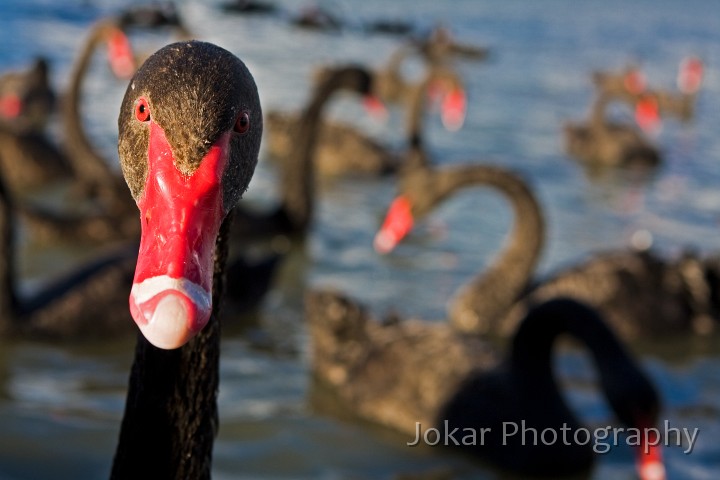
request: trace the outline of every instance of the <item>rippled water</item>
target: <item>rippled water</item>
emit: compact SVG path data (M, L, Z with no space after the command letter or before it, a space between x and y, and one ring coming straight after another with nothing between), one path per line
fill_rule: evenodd
M443 130L434 116L427 123L427 137L434 157L440 165L485 160L518 169L529 179L544 205L550 230L540 272L577 261L594 250L626 246L634 232L648 229L658 250L671 256L687 245L707 252L718 249L720 163L720 6L712 0L571 2L558 0L472 1L435 2L418 0L347 2L326 3L355 22L383 17L410 19L425 27L442 20L463 41L491 47L492 59L482 64L460 63L471 101L465 127L455 134ZM251 328L226 327L223 346L220 401L221 427L214 458L215 478L391 479L396 473L453 473L458 478L497 478L498 472L431 449L406 448L407 439L384 430L317 413L308 376L306 335L302 315L302 291L308 286L335 285L382 312L392 307L408 315L441 320L448 296L493 256L511 222L508 206L490 191L466 191L442 205L394 255L382 258L372 253L371 238L395 189L392 180L349 179L322 183L316 224L305 251L295 255ZM86 346L0 342L0 479L107 478L123 407L133 343L107 340ZM597 68L619 68L632 59L640 59L653 83L672 88L679 59L694 52L707 61L707 74L694 123L683 126L669 119L658 138L667 160L654 177L645 180L619 175L592 181L562 153L558 128L564 120L584 117L592 93L587 72ZM318 64L352 60L379 67L396 47L398 39L351 32L330 35L290 29L283 19L243 18L220 13L211 3L187 0L179 8L196 36L219 44L242 56L256 77L265 109L297 109L305 99L309 71ZM666 450L670 478L716 478L720 472L720 351L716 341L679 340L660 345L633 345L664 396L663 418L675 425L701 429L694 452L686 456L678 446ZM91 21L123 4L118 0L86 1L6 0L0 5L0 69L25 66L39 52L51 59L55 84L64 87L74 53ZM93 136L110 158L115 158L116 120L124 85L113 80L100 61L88 81L85 114ZM586 356L567 352L557 359L575 409L590 423L599 426L611 421L610 411L591 386L594 374ZM27 250L21 259L23 271L33 283L86 255L85 250L59 247L46 251ZM393 111L387 124L372 123L350 99L334 102L330 114L355 121L387 142L401 146L401 113ZM620 447L601 457L593 478L633 478L631 452ZM261 163L245 201L269 205L276 195L272 165ZM138 38L142 48L156 49L167 37L147 34ZM295 11L301 3L286 1L287 10ZM417 65L408 66L408 75L418 74Z

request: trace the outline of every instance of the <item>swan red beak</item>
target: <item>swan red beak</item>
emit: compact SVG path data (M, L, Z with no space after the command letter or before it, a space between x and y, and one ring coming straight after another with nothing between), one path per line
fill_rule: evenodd
M17 118L22 111L22 101L17 95L13 94L9 94L4 96L0 97L0 116L9 119Z
M634 95L638 95L642 93L647 87L647 82L646 77L642 71L638 69L633 69L624 76L623 81L624 86L627 91Z
M460 88L454 88L443 97L441 108L441 119L444 126L448 131L457 131L461 129L465 122L467 107L467 98L464 89Z
M388 253L395 248L400 241L409 233L413 225L413 217L410 201L405 197L400 195L392 202L382 226L374 238L374 247L377 252L383 254Z
M130 42L126 34L121 29L115 29L110 35L108 39L108 59L112 70L115 76L121 79L129 79L134 73L136 69L135 59Z
M698 92L702 84L704 67L702 62L699 58L693 57L688 57L682 61L678 72L677 85L681 92L688 95L693 94Z
M225 215L222 203L222 176L228 161L230 133L223 135L208 151L196 171L189 175L184 175L176 168L174 155L161 127L151 121L148 154L148 168L146 185L138 204L142 226L142 233L135 275L130 297L130 311L139 328L148 341L159 348L172 349L181 347L206 325L211 315L215 244L221 223Z
M647 132L648 134L655 135L659 132L662 126L662 123L657 99L651 95L645 95L636 103L635 110L635 115L636 121L643 131Z
M384 122L388 119L388 112L386 107L384 103L377 97L373 95L366 95L363 99L363 105L368 114L377 120Z
M666 471L662 460L661 439L658 431L653 428L641 428L643 433L637 452L637 467L640 480L666 480Z

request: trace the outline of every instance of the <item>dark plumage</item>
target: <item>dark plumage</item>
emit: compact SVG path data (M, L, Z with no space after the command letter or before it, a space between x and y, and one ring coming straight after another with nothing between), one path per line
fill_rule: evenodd
M591 168L602 167L655 167L661 162L661 155L659 151L643 134L637 127L631 124L626 124L613 122L606 120L606 108L610 100L609 96L600 93L594 101L589 119L585 122L567 123L563 126L563 134L566 151L574 159Z
M716 263L711 259L705 259L689 252L675 259L665 257L654 251L611 250L595 252L586 259L571 266L558 269L546 278L536 280L530 289L508 314L498 319L482 332L504 337L511 335L520 320L531 306L537 302L560 296L570 297L586 303L599 310L618 336L629 341L652 338L668 338L680 335L707 335L715 331L720 317L720 303L716 297L718 272Z
M68 340L133 333L126 310L127 300L127 290L131 284L137 249L137 244L115 249L100 256L95 260L74 271L52 280L31 296L22 296L18 288L20 281L16 273L17 249L15 239L17 233L14 204L13 200L5 185L4 179L0 178L0 332L4 335L38 339L49 338Z

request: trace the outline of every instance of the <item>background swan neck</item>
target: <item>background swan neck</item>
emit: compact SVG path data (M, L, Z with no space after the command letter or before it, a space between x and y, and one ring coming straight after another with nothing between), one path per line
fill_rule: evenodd
M611 99L607 94L602 93L597 95L591 107L590 118L590 125L593 130L597 130L604 129L607 122L606 119L606 111Z
M568 335L577 340L590 352L598 372L602 389L616 414L625 423L630 425L637 419L630 416L647 412L633 411L629 404L657 409L657 397L649 381L596 311L581 303L570 299L555 299L532 308L520 325L512 343L510 366L514 376L527 390L537 396L550 395L560 397L552 372L552 356L554 343L559 336Z
M213 288L213 313L206 327L192 340L180 349L163 351L151 345L139 334L121 430L111 475L112 479L141 478L178 478L209 479L211 472L212 449L218 426L217 396L219 381L220 327L218 319L218 308L225 288L223 271L227 258L227 238L230 221L226 219L222 224L216 247L215 269Z
M65 138L70 160L76 173L81 179L91 185L104 184L114 176L105 158L100 155L89 139L83 126L80 111L81 97L85 78L89 69L93 54L99 45L106 39L109 32L119 28L117 22L110 20L102 20L94 26L89 36L83 45L71 72L70 83L62 103L62 113Z
M282 207L296 231L305 232L311 223L314 209L315 172L314 157L322 122L324 108L331 96L342 87L336 80L338 74L333 74L324 82L317 87L310 101L301 114L294 129L294 142L293 149L287 161L283 165L280 181Z
M506 197L511 204L514 215L513 227L507 236L502 249L489 266L459 290L449 305L449 316L453 326L461 330L474 333L485 333L493 326L493 322L499 319L524 291L535 269L543 247L545 235L545 224L541 208L533 193L523 179L511 171L493 166L480 165L449 170L442 174L438 182L441 195L469 186L488 186L496 189Z

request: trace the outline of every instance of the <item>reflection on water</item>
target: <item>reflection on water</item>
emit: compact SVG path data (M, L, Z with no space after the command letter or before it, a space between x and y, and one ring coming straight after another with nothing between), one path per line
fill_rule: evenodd
M441 19L464 41L490 46L493 56L484 64L461 63L470 101L466 127L457 133L444 132L435 116L427 119L427 143L439 165L488 160L520 170L536 190L545 208L550 230L540 268L541 274L596 250L625 246L645 230L655 247L671 256L687 245L709 253L718 246L720 85L720 7L710 0L621 2L614 0L572 7L564 1L452 2L370 0L365 2L335 2L343 13L357 19L407 15L426 27ZM434 448L410 449L398 434L330 416L308 376L308 344L302 316L303 291L307 286L333 285L364 301L381 316L389 310L433 320L444 318L446 301L455 289L491 259L511 223L509 207L491 191L466 191L441 206L395 254L382 258L372 252L372 237L395 191L392 180L347 179L321 183L316 225L303 251L294 253L260 313L245 325L227 325L224 330L220 400L221 425L214 461L216 479L273 478L377 479L426 474L425 478L499 478L498 472ZM83 345L0 343L0 479L77 478L107 478L118 429L133 347L130 341L109 341ZM672 88L678 60L692 52L706 59L707 75L694 122L686 127L669 119L657 140L667 156L661 169L645 178L633 172L589 175L563 156L559 134L562 121L584 117L590 97L589 70L620 67L631 59L641 59L652 81ZM217 43L242 56L255 75L265 109L298 109L305 99L310 69L326 62L357 61L379 67L398 44L396 38L352 33L331 36L289 29L281 19L232 17L199 0L188 0L179 7L197 36ZM632 344L663 394L664 418L672 424L700 429L695 450L688 456L677 446L666 450L670 478L716 478L720 468L720 351L717 340L677 340L665 344ZM55 84L64 87L74 53L92 19L125 3L114 0L93 1L61 8L48 0L6 0L0 8L0 67L26 66L29 56L42 52L50 57ZM125 87L97 65L88 81L85 115L92 135L109 158L114 158L117 108ZM574 409L593 426L611 424L611 414L593 386L593 368L586 356L571 350L556 361ZM28 245L21 259L22 272L35 282L88 254L87 248L33 250ZM402 112L392 111L387 125L374 123L352 102L343 99L330 107L331 115L350 119L390 144L401 145ZM617 448L601 458L592 478L631 478L633 461L629 448ZM245 201L264 208L276 197L273 167L262 161ZM165 37L145 34L139 41L150 48ZM287 9L299 7L288 0Z

